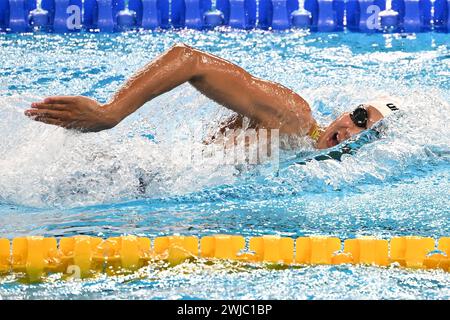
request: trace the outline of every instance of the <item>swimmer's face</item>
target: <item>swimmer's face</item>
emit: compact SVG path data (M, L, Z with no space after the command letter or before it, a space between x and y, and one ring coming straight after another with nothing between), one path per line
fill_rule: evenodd
M321 134L317 143L317 148L322 149L333 147L355 135L373 126L377 122L383 118L382 114L375 108L371 106L365 106L368 114L367 126L364 128L357 126L352 120L349 112L346 112L340 116L328 126L322 134Z

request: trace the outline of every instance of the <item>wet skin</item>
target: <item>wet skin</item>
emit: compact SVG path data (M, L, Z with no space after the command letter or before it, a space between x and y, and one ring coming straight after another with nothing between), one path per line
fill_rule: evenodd
M308 103L299 95L280 84L255 77L233 63L208 53L195 49L183 44L177 44L151 62L129 79L106 104L101 104L95 100L81 96L54 96L32 104L30 109L25 111L26 115L37 121L70 129L75 129L87 132L96 132L112 128L147 102L160 95L165 93L182 84L188 82L204 95L241 116L247 117L260 128L277 129L283 134L307 135L318 126L313 117ZM315 147L320 149L329 148L345 140L364 129L353 124L348 113L344 113L323 130ZM381 114L374 108L369 107L369 126L382 118Z

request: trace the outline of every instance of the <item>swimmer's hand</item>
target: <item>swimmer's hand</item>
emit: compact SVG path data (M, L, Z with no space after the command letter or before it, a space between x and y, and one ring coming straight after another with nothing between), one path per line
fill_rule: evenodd
M115 120L107 105L102 105L95 100L81 96L53 96L45 99L41 102L32 103L31 108L25 111L25 115L36 121L69 129L74 129L86 132L96 132L112 128L120 121Z

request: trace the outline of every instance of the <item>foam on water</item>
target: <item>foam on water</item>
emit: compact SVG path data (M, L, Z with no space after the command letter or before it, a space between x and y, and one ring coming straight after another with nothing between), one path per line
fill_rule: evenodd
M209 195L208 187L238 183L237 191L241 197L246 185L252 185L251 197L263 196L268 189L280 189L277 194L307 191L323 192L347 188L356 188L362 184L378 183L402 178L408 170L420 168L427 170L427 165L448 161L448 148L450 139L448 127L450 114L441 110L449 110L449 104L441 100L439 90L432 92L409 92L409 96L404 96L403 116L394 116L386 121L388 129L383 133L382 139L363 146L355 155L344 156L341 162L331 160L309 162L305 165L291 165L274 175L273 172L256 178L239 178L235 167L212 164L206 159L195 162L182 154L187 148L202 148L201 141L185 140L183 124L174 110L159 116L165 118L166 132L161 132L152 140L135 133L135 128L150 128L149 122L161 123L162 119L156 121L151 118L137 121L118 130L91 134L82 134L30 121L23 114L23 109L37 98L23 96L2 98L0 109L1 124L0 163L2 170L0 177L0 198L2 202L38 207L53 206L78 206L114 202L139 198L162 198L204 191ZM339 93L341 97L346 93L346 101L341 103L334 113L339 114L355 104L355 100L365 101L373 94L357 95L357 88ZM328 102L322 88L311 93L317 97L323 96L324 103ZM148 185L144 192L140 187L140 179L144 179ZM209 126L208 120L203 119L204 123L193 123L202 127ZM266 182L254 190L262 177ZM228 195L236 193L228 188ZM184 86L183 91L192 90Z

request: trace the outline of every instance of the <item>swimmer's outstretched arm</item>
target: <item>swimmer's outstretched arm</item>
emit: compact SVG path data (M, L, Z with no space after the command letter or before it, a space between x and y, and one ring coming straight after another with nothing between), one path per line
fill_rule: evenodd
M282 132L287 133L306 134L316 124L309 107L305 100L293 91L279 84L254 77L238 66L228 61L179 43L151 62L128 80L109 102L103 105L94 100L84 97L50 97L41 102L33 103L31 108L24 113L38 121L63 127L78 129L85 131L100 131L113 127L148 101L184 83L188 82L205 95L216 102L240 114L248 117L267 129L278 129Z

